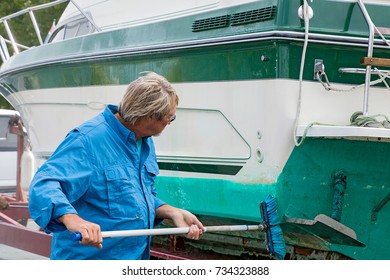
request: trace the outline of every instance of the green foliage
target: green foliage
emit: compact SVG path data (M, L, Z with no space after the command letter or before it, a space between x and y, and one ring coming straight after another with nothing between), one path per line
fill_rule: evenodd
M28 13L8 21L11 30L16 42L28 47L39 45L39 41L30 17ZM42 39L44 40L54 20L58 21L64 9L68 3L66 1L65 3L41 10L34 11L34 15L39 27ZM25 9L31 7L55 1L53 0L0 0L0 18L4 17ZM12 108L12 107L0 94L0 108ZM6 39L10 39L6 31L3 23L0 23L0 35ZM11 56L14 53L12 48L8 45L8 50Z
M40 44L35 31L35 30L30 17L28 13L7 21L13 34L16 42L29 47ZM67 4L67 1L65 3L48 8L34 11L34 15L37 21L43 41L54 20L58 21L59 18ZM12 1L0 1L0 18L31 7L51 2L54 0L14 0ZM4 27L4 24L0 23L0 34L5 38L9 39Z
M0 95L0 109L14 109L3 96Z

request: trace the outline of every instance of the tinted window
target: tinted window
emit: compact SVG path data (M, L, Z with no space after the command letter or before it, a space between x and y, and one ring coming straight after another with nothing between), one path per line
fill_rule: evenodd
M17 143L17 135L15 134L9 133L8 128L9 119L11 119L7 116L0 116L0 152L3 151L16 151Z
M64 25L60 27L54 32L52 36L49 40L49 42L54 42L61 41L61 40L73 38L84 35L94 32L94 28L90 22L86 19L84 18L80 18L82 19L75 20Z

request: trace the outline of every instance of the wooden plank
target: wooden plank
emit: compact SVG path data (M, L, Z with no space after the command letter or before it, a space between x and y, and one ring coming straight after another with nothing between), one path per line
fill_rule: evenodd
M384 27L377 27L377 31L378 29L379 31L382 35L390 35L390 28ZM375 29L375 33L380 34L376 31Z
M361 64L366 65L376 66L385 67L390 67L390 59L383 58L367 57L362 57L360 61Z

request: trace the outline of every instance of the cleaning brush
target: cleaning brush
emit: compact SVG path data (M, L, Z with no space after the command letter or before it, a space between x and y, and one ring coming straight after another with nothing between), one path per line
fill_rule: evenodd
M204 227L204 232L226 232L241 231L260 230L261 232L265 232L265 240L268 253L278 259L284 259L286 251L283 235L280 225L277 210L276 199L269 195L266 200L260 203L260 210L262 218L262 222L257 225L234 225L208 226ZM166 235L185 234L189 232L189 227L182 227L178 228L166 228L148 229L130 230L108 231L102 231L102 237L105 238L126 237L143 236ZM72 233L71 239L75 241L81 241L82 237L80 233Z

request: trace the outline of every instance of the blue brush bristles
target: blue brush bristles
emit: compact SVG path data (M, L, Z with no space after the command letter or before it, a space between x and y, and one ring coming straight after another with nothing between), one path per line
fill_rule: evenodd
M286 253L286 249L282 230L280 226L280 223L277 211L276 199L269 195L265 201L261 203L261 207L263 219L263 222L267 225L266 236L267 247L270 254L275 256L278 259L284 259Z

